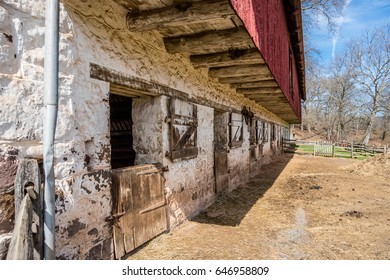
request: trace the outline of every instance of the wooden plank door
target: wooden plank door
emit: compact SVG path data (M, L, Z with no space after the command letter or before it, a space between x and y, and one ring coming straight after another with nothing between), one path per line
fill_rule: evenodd
M229 182L228 157L229 128L229 124L228 122L229 118L229 114L227 112L223 112L215 111L214 116L214 163L215 185L215 191L218 193L228 188Z
M114 204L113 211L114 225L113 230L115 253L116 258L119 259L126 254L158 235L167 230L167 222L166 203L164 191L164 179L162 175L162 166L158 164L149 164L112 170L112 176L113 200Z
M256 141L256 131L257 127L256 125L256 121L252 122L251 122L248 124L249 128L249 137L250 147L249 149L250 153L249 159L250 163L251 163L257 160L256 149L257 142Z
M256 120L256 141L258 148L258 160L260 160L263 155L264 137L265 123L260 120Z

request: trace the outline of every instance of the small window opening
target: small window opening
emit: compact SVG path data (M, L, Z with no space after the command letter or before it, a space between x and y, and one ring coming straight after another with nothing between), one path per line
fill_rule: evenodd
M132 100L131 98L114 94L110 94L109 102L110 104L110 124L111 146L111 169L121 168L129 166L134 166L135 158L135 152L133 146L132 117Z

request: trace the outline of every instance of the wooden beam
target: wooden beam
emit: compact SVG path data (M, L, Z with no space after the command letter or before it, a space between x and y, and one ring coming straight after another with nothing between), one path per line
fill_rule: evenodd
M224 83L231 84L249 82L262 81L266 81L274 78L272 76L271 74L267 74L265 75L251 75L239 77L232 77L220 78L219 81L220 83Z
M279 99L275 97L260 96L256 95L251 95L247 96L244 96L250 99L265 102L277 102L279 104L285 104L282 99Z
M130 31L136 31L136 32L162 29L168 27L172 27L208 21L208 20L229 18L236 15L228 0L215 0L213 1L203 1L191 3L185 3L152 10L129 12L127 16L127 26Z
M22 200L20 204L19 210L16 215L15 225L11 241L9 247L7 255L7 260L34 260L34 244L32 230L33 209L32 202L30 197L27 193Z
M268 109L274 109L272 110L278 109L282 112L287 110L289 108L282 106L281 106L277 104L269 104L261 102L259 102L255 101L255 102L264 107Z
M135 98L139 97L152 96L158 96L158 94L154 92L135 88L131 88L127 86L118 85L118 84L111 83L110 86L110 93L111 93L123 96Z
M278 88L248 88L246 89L237 89L237 92L245 95L260 94L270 94L283 96L285 95L282 95L282 91Z
M209 71L209 76L214 78L218 78L235 77L247 76L252 74L265 75L269 73L269 70L267 66L263 64L255 64L251 65L242 65L224 67L210 68Z
M259 81L255 82L239 83L233 84L231 85L235 87L238 89L258 88L277 88L278 86L278 84L273 79L271 80Z
M261 101L265 103L275 103L279 105L284 104L289 105L289 103L281 98L280 99L275 97L273 99L272 97L270 98L262 96L256 96L252 95L254 96L247 96L248 98Z
M194 55L190 56L191 62L194 67L218 67L238 65L255 64L260 64L265 63L258 50L258 49L239 49L231 50L224 52L208 54L200 55Z
M169 38L164 38L165 47L168 52L172 54L177 53L204 54L222 52L231 49L251 49L255 47L251 38L244 27L237 28L215 31L209 31L197 34L181 36Z
M274 99L265 97L253 96L247 96L247 98L254 100L255 100L261 103L270 105L273 104L273 105L275 104L279 106L282 105L288 105L290 104L280 99Z

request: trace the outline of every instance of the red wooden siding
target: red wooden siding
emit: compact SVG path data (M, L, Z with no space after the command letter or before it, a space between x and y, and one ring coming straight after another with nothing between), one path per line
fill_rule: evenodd
M301 103L299 91L297 69L293 67L293 98L290 93L289 70L289 57L290 37L287 25L283 4L281 0L230 0L233 8L241 19L256 45L260 51L263 57L274 77L290 104L299 119L301 119Z

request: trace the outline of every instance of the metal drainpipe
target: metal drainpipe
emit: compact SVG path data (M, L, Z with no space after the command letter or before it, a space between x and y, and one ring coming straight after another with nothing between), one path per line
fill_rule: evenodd
M55 183L54 168L53 164L54 160L54 142L57 118L58 102L58 57L59 35L59 0L46 0L45 38L44 78L44 110L43 131L43 162L45 182L44 195L44 243L43 258L47 260L51 260L55 259Z

